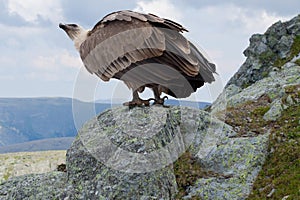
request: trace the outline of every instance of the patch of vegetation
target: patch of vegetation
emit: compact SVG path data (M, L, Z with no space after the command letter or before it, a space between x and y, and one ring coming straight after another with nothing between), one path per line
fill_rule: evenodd
M274 58L276 58L276 54L274 53L270 50L268 51L266 51L260 54L259 57L260 62L265 64L266 63L274 62Z
M286 94L283 96L282 101L283 103L288 104L288 98L291 98L293 102L299 102L300 100L300 85L291 85L284 87L284 89Z
M300 105L295 105L284 111L282 117L275 122L277 123L272 126L271 130L269 150L271 152L268 156L264 165L258 176L253 188L252 194L247 198L250 200L255 200L266 199L267 195L275 188L274 192L271 197L273 199L281 199L286 196L289 196L288 199L300 199L300 126L299 122L300 118Z
M264 78L268 76L269 74L269 72L265 71L262 72L262 77Z
M268 105L264 106L261 106L256 108L252 111L252 115L254 115L256 117L260 117L264 116L264 115L270 108L270 106Z
M289 93L287 94L291 93L295 93L293 92L296 91L298 86L300 89L299 85L287 85L289 86L285 86L284 89L285 93Z
M269 97L266 95L261 97L258 101L252 102L254 101L249 101L241 105L236 106L227 108L225 115L226 115L225 122L226 123L234 127L234 128L238 133L237 137L245 136L249 134L249 133L256 134L264 134L266 131L267 127L267 122L263 119L263 115L269 110L271 101Z
M13 171L13 167L11 166L9 166L4 173L3 178L6 182L11 176Z
M268 96L264 96L254 102L252 101L247 102L240 106L228 108L226 114L226 122L238 130L240 136L249 136L248 133L259 134L270 132L269 154L254 184L252 192L248 198L248 200L274 199L283 199L283 197L289 196L288 199L300 199L300 116L300 105L297 103L282 112L282 116L275 122L267 122L263 119L263 115L270 109L270 99ZM300 100L300 85L294 85L285 87L285 92L297 100Z
M251 84L248 82L244 82L241 87L243 89L244 89L250 86Z
M67 172L66 164L62 163L63 164L59 164L56 169L58 170L56 171Z
M284 58L283 59L279 58L274 62L274 66L279 67L279 68L283 66L285 64L290 61L296 56L300 53L300 35L299 35L297 36L296 36L292 45L291 48L290 52L288 57Z
M291 50L291 56L293 57L299 54L300 52L300 35L299 35L295 37Z
M295 61L295 65L296 63L299 67L300 65L300 59L298 59Z
M186 190L188 187L193 185L199 178L203 177L204 173L201 167L189 151L186 151L185 153L181 155L179 159L174 163L174 172L176 177L176 181L178 186L178 191L179 191L176 197L176 199L182 199L186 194L187 196ZM192 200L197 200L201 198L196 197Z
M214 172L208 171L202 169L200 164L195 158L190 151L186 151L185 153L181 155L177 161L173 164L174 171L175 177L176 175L176 180L178 187L178 191L179 191L176 197L176 200L181 200L184 196L188 195L186 191L189 187L194 185L198 179L205 177L210 177L223 176ZM195 200L201 200L201 198L196 196L194 196L190 199Z
M288 58L281 58L283 59L279 58L274 62L274 66L281 68L283 65L290 61L290 57L286 57Z

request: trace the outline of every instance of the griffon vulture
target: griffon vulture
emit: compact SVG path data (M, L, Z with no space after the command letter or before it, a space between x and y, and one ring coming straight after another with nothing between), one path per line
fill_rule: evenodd
M104 81L108 81L112 78L120 79L133 91L133 100L123 104L131 106L149 105L150 100L154 100L154 104L163 104L166 97L161 98L162 91L163 92L176 98L184 98L189 96L199 88L204 85L205 82L210 83L214 81L213 73L216 73L215 65L209 62L197 48L180 33L187 31L183 26L173 21L161 18L152 14L144 14L127 10L110 13L101 20L90 30L85 30L81 26L74 24L64 24L60 23L58 27L62 28L73 41L76 48L79 52L82 60L86 68L90 73L95 74ZM137 93L144 91L145 87L151 88L154 93L154 99L142 100Z

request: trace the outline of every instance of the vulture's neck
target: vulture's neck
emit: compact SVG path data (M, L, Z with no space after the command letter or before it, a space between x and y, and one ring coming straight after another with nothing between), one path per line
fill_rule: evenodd
M88 36L89 30L81 30L74 39L74 45L75 47L79 52L81 44L85 41Z

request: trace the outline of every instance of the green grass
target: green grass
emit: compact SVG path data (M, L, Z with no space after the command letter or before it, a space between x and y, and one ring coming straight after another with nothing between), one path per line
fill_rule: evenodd
M200 164L188 149L186 152L182 154L176 162L174 162L173 166L177 184L178 188L178 193L175 198L176 200L180 200L185 196L189 194L186 191L189 186L193 186L197 181L197 180L201 178L214 177L223 176L215 172L209 171L203 169ZM193 200L201 200L201 198L197 196L194 196L189 199Z
M262 63L267 63L274 62L274 58L276 58L276 54L271 51L268 51L264 52L259 55L259 59L261 62Z
M264 120L263 119L263 115L269 110L270 106L270 98L266 95L261 97L258 101L254 102L250 101L244 103L244 104L233 107L231 107L227 108L225 122L230 125L238 129L238 137L248 134L250 132L258 134L263 134L265 133L265 129L268 123Z
M3 178L6 182L11 176L13 171L13 166L8 166L8 167L4 173Z
M299 54L300 50L300 35L299 35L295 37L293 44L291 48L291 53L290 53L292 57L293 57Z
M285 58L282 58L284 59L278 58L276 61L275 59L274 66L281 68L279 67L281 67L285 64L290 61L296 56L300 53L300 35L299 35L297 36L296 36L292 45L291 48L291 49L289 54L290 55Z
M260 117L264 116L264 115L270 108L270 106L268 105L264 106L261 106L256 108L252 111L252 115L257 116L255 117Z
M186 190L188 187L193 185L198 179L203 177L204 176L204 172L200 166L189 151L186 151L185 153L181 155L179 159L174 163L173 168L174 166L174 171L178 188L178 193L176 197L176 199L182 199L186 194L187 196ZM200 198L198 197L193 197L193 200L200 200Z
M254 102L249 101L239 106L228 108L226 115L226 123L236 128L239 128L239 136L246 134L250 132L257 134L264 134L268 131L270 133L269 146L269 154L253 186L252 192L248 198L250 200L276 199L280 200L287 195L291 200L300 199L300 107L299 103L296 103L282 112L282 116L275 122L268 122L263 119L263 115L270 109L270 99L268 96L264 96ZM293 85L285 87L286 96L290 95L296 102L300 102L300 85ZM276 190L269 199L267 196L274 189Z
M288 195L290 199L300 199L300 126L299 122L300 118L300 105L295 105L285 111L280 119L276 123L272 129L272 133L270 136L270 144L269 149L272 153L267 158L265 163L254 184L252 193L248 199L251 200L257 200L266 199L267 196L273 188L276 189L271 199L282 199L283 197Z

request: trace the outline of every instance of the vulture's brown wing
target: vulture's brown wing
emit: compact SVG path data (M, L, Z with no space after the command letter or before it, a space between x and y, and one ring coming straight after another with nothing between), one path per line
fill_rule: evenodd
M130 11L119 11L108 15L95 25L88 37L83 43L80 48L80 55L88 71L95 74L106 82L120 72L128 70L129 67L146 60L149 60L168 65L175 68L187 76L197 76L201 70L212 74L215 69L209 69L210 64L189 41L184 38L179 32L186 31L182 26L170 20L160 18L151 14L143 14ZM160 77L164 78L163 73Z
M125 69L134 63L150 58L162 55L165 48L165 38L163 33L159 29L154 27L141 15L134 13L134 17L129 15L123 12L115 13L107 16L95 26L88 37L80 47L80 55L85 65L89 72L94 73L99 76L102 80L106 81L113 77L117 73ZM136 14L139 18L135 17Z

